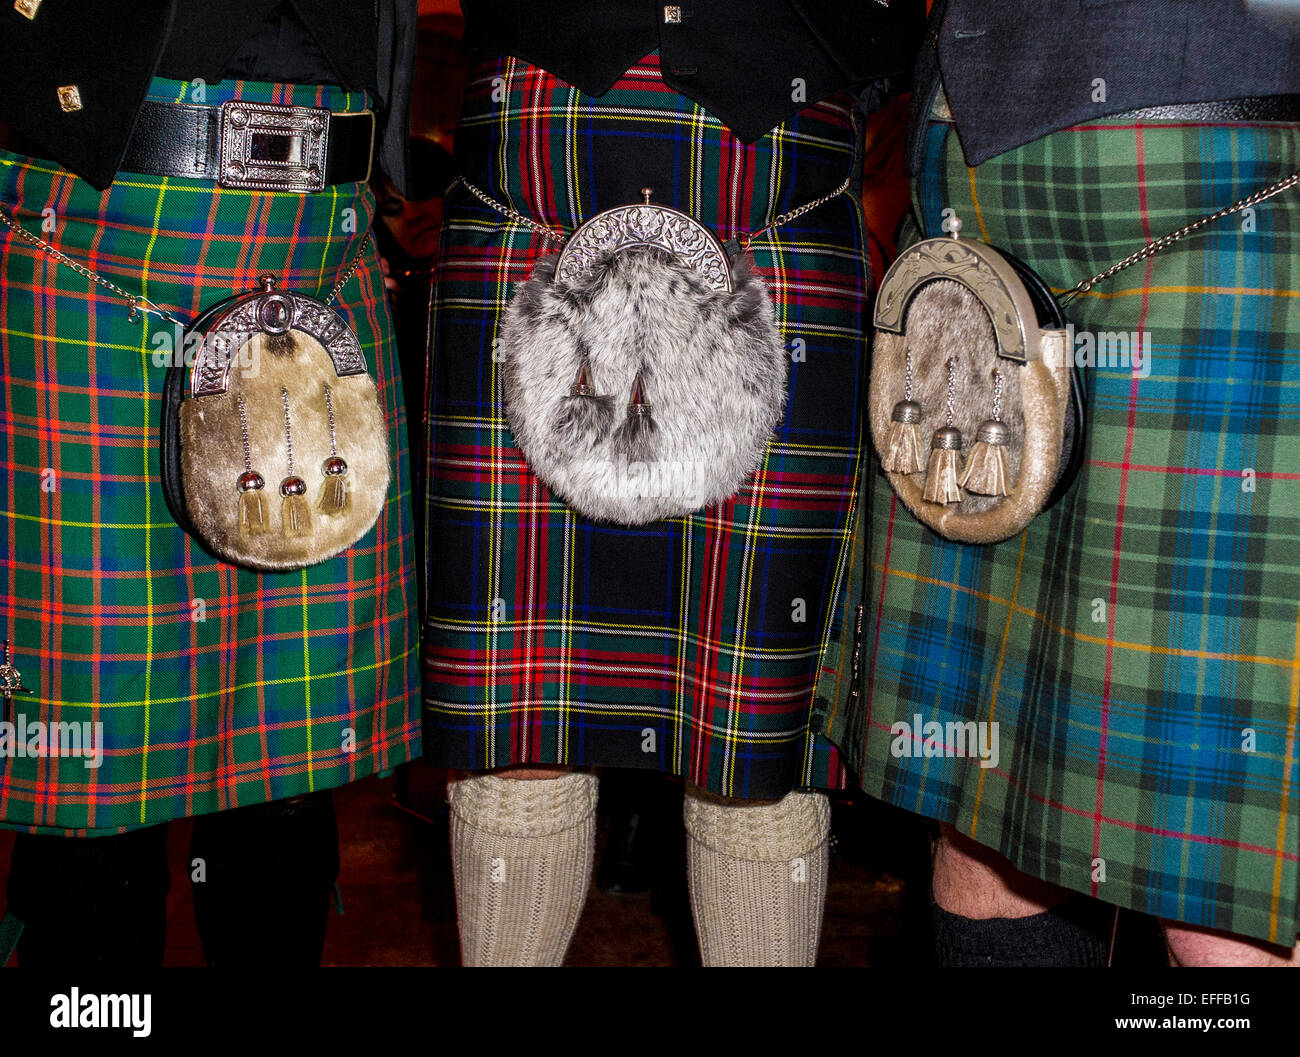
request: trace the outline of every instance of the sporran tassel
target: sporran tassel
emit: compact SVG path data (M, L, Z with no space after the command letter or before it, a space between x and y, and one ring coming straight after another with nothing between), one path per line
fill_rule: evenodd
M239 531L242 536L254 536L266 533L268 529L267 520L268 514L263 490L264 482L260 474L250 471L239 477L238 486L240 490L238 511L239 517Z
M909 474L922 472L926 467L922 457L919 424L921 413L921 404L911 400L902 400L895 405L882 463L883 469L889 472Z
M584 353L581 359L578 372L566 398L561 400L556 419L556 431L570 443L575 445L590 444L607 434L614 416L614 403L612 397L599 395L594 386L588 356Z
M323 468L324 479L316 509L327 515L347 512L351 507L351 495L345 476L347 469L346 463L341 458L333 457L325 461Z
M913 366L910 348L905 353L905 380L904 399L895 404L881 467L886 471L908 474L921 472L925 468L919 431L922 409L920 404L913 400Z
M650 404L646 402L642 374L638 369L627 407L627 417L617 430L613 439L614 449L626 457L629 463L648 463L653 452L652 444L658 428L652 417Z
M988 496L1008 496L1005 447L1007 430L1003 423L993 420L987 420L979 426L977 437L959 484L971 493Z
M1009 435L1008 429L1001 420L1002 377L1000 371L994 369L994 402L991 417L980 424L977 433L977 439L960 480L960 485L973 494L1002 497L1008 495L1006 456L1005 448Z
M953 427L944 427L936 431L932 444L932 450L927 468L923 497L928 502L939 504L959 503L963 497L958 482L961 441L960 431Z
M329 428L331 455L322 465L322 473L324 478L317 503L317 510L326 515L331 515L345 512L351 508L351 495L346 479L348 468L346 461L338 456L336 440L335 417L331 388L325 384L324 391Z
M946 505L960 502L963 498L958 479L962 438L960 430L954 426L955 408L955 375L956 359L949 359L948 364L947 425L935 431L932 441L932 449L927 468L923 496L924 500L931 503Z
M304 537L310 535L312 529L306 482L295 474L289 399L287 389L282 387L281 391L285 414L285 426L288 474L280 483L282 528L283 535L287 537Z
M311 535L311 522L310 505L306 497L306 483L300 478L291 476L281 482L282 508L282 532L285 537L303 537Z
M236 485L239 494L238 519L240 535L246 537L264 534L268 530L266 501L263 491L265 482L260 474L251 469L251 449L245 401L242 396L237 396L237 403L240 419L243 455L245 470L237 480Z

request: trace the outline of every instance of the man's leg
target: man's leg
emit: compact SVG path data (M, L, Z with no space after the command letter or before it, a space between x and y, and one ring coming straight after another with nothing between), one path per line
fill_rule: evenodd
M812 966L815 962L825 904L829 853L830 808L827 798L821 793L793 792L778 801L743 801L714 796L688 784L684 808L688 842L688 872L691 902L704 966Z
M1002 856L964 836L945 823L936 844L932 887L936 961L942 966L1070 966L1104 967L1108 962L1109 928L1115 911L1110 906L1025 875Z
M19 965L30 968L102 967L144 969L162 966L166 934L166 895L170 884L166 853L167 825L163 824L119 835L84 838L19 834L15 843L7 889L9 911L25 925L18 946Z
M1183 967L1238 966L1243 967L1300 967L1300 941L1290 949L1211 930L1162 919L1171 965Z
M454 776L449 785L452 856L463 964L470 966L512 965L561 966L588 894L594 853L598 781L595 775L556 767L516 767L485 774Z
M330 791L201 816L194 821L190 866L196 921L209 966L318 966L322 955L333 887L338 873L338 830Z

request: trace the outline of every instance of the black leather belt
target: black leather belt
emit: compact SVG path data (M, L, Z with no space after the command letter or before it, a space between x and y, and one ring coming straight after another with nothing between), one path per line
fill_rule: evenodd
M372 111L342 114L323 109L275 105L234 100L215 107L144 101L119 170L132 173L209 180L223 187L311 193L331 185L367 181L370 173L375 124ZM40 157L39 149L9 133L0 136L0 149Z
M1152 120L1172 120L1199 123L1230 122L1300 122L1300 93L1261 97L1250 97L1228 100L1176 104L1139 108L1107 116L1114 119L1143 121Z
M1249 97L1226 100L1164 105L1140 108L1102 116L1106 120L1133 121L1151 121L1168 120L1194 123L1294 122L1300 122L1300 93L1260 97ZM942 92L938 92L930 116L931 120L952 123L953 117Z

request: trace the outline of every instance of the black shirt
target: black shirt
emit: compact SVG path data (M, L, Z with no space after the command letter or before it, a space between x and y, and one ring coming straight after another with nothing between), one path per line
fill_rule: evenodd
M287 83L335 85L352 90L379 91L375 10L369 2L340 3L311 0L236 0L226 6L226 17L214 20L206 3L185 1L178 5L157 72L159 76L181 79L201 78L209 82L234 79ZM325 48L335 53L332 60Z

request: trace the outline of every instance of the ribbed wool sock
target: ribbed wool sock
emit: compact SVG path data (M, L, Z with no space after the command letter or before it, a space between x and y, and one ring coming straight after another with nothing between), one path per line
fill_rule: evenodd
M1114 907L1079 894L1044 912L1021 918L972 919L947 911L931 899L936 965L943 967L1105 967L1108 961L1109 931L1114 919Z
M592 774L574 773L552 779L520 780L486 775L462 779L450 785L452 861L464 966L561 966L586 899L592 869L598 780Z
M751 804L714 797L688 785L684 811L688 840L688 874L692 909L704 966L813 966L816 957L825 902L828 867L830 805L823 794L794 792L774 803Z

